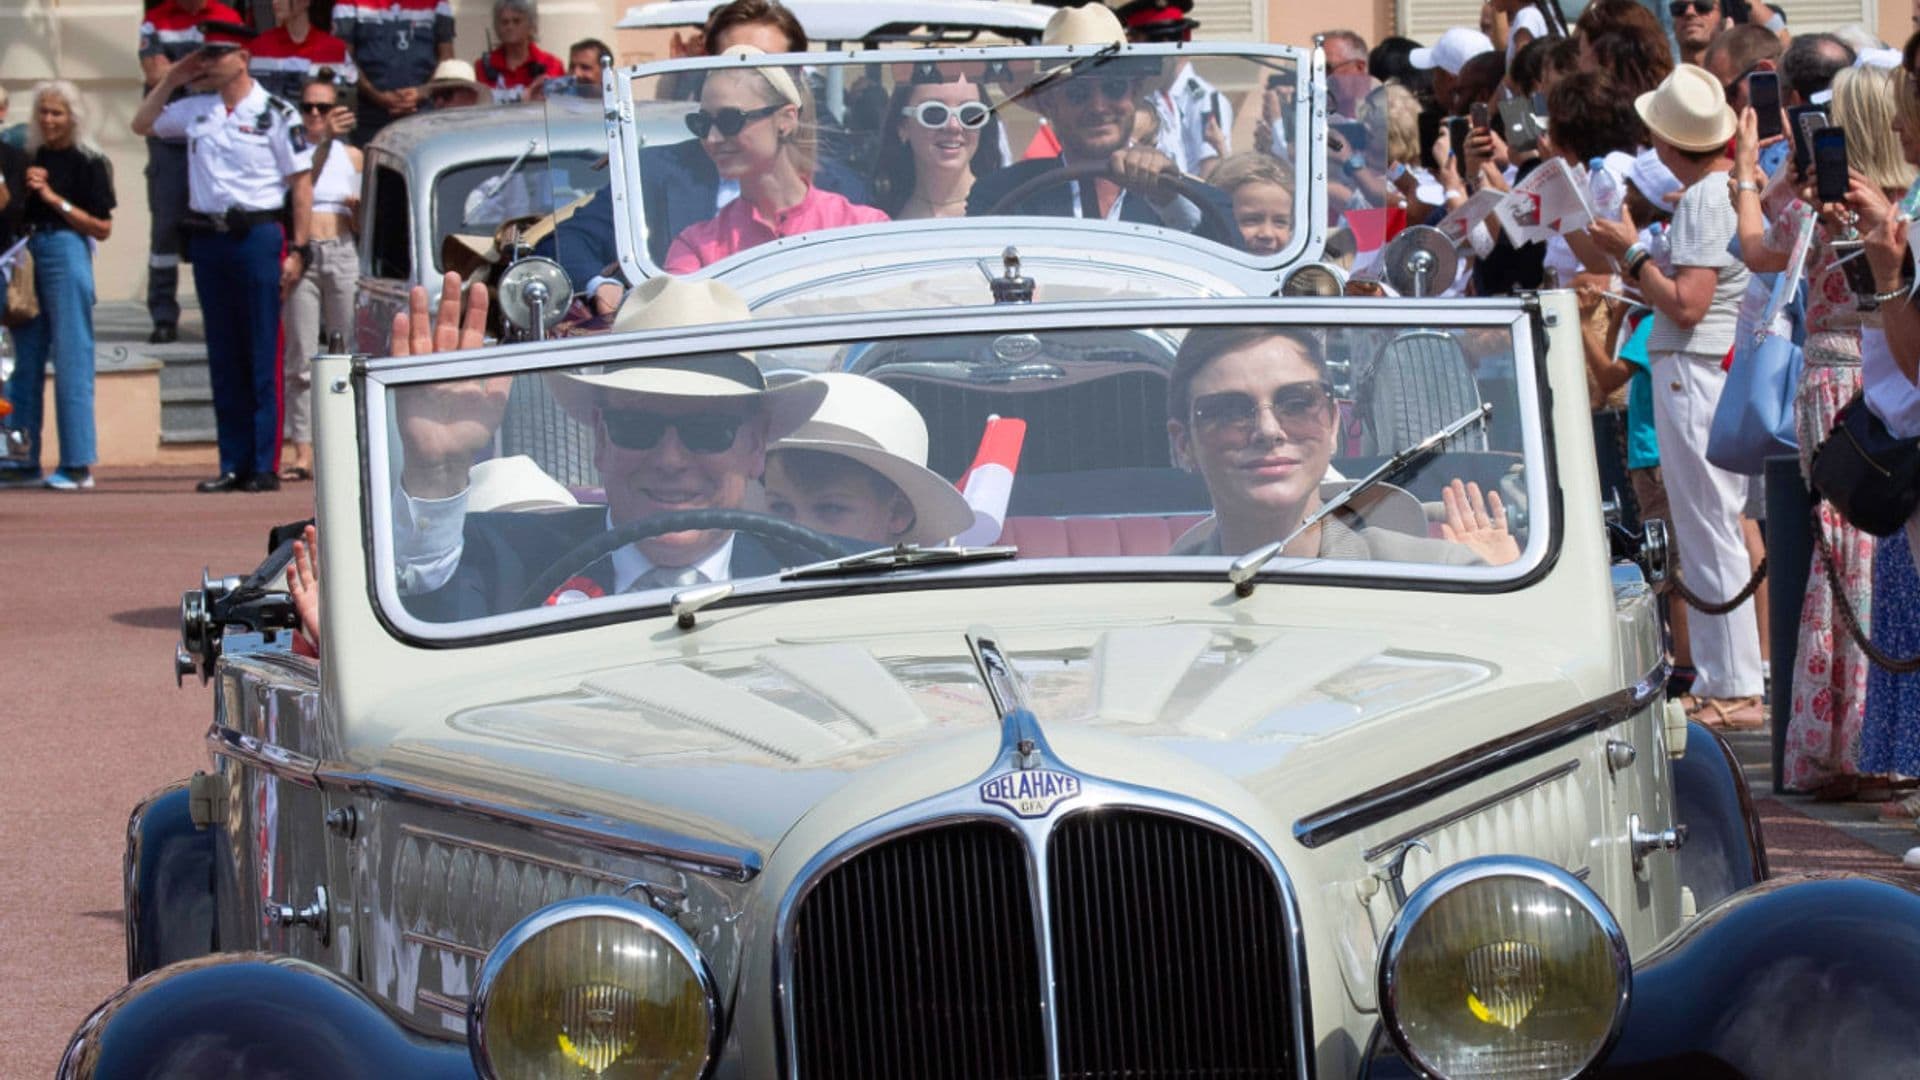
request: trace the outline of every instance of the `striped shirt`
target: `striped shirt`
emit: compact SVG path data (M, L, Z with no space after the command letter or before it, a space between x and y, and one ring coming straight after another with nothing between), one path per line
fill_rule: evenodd
M250 73L275 96L290 102L298 102L304 85L318 69L324 67L333 69L336 84L345 88L357 82L357 71L345 42L331 34L310 27L305 40L296 42L283 25L256 36L249 45Z
M359 70L376 89L389 90L422 86L428 81L437 63L436 44L453 42L455 28L450 0L342 0L332 9L332 30L345 42Z
M199 24L208 21L243 23L243 19L233 8L214 0L209 0L196 11L188 11L173 0L164 0L146 12L140 27L138 56L143 59L160 56L174 63L197 50L204 43Z
M1718 279L1711 304L1702 320L1690 329L1680 327L1663 313L1656 312L1654 328L1647 347L1650 353L1683 352L1721 357L1728 353L1735 343L1739 305L1748 283L1749 270L1733 249L1737 234L1737 217L1729 196L1728 174L1713 171L1682 193L1669 228L1671 260L1676 275L1688 266L1715 269Z
M540 79L560 77L565 69L559 57L540 49L537 45L529 44L529 57L527 62L516 69L509 66L504 45L480 56L475 65L479 81L491 88L493 102L499 103L523 100L530 86Z

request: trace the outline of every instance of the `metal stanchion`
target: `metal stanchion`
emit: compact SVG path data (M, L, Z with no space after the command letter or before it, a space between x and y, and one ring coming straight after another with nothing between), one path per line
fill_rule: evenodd
M1784 748L1791 711L1793 673L1797 667L1797 636L1812 554L1813 540L1810 527L1811 498L1800 473L1798 455L1783 455L1767 458L1765 470L1766 498L1765 540L1768 559L1769 624L1763 629L1768 635L1772 675L1770 706L1773 792L1783 793Z

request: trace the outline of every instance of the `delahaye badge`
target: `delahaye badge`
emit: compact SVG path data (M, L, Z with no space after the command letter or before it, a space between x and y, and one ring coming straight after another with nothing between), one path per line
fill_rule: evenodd
M1081 786L1079 778L1069 773L1047 769L1025 769L993 776L980 784L981 801L1002 805L1024 819L1046 817L1060 803L1080 794Z

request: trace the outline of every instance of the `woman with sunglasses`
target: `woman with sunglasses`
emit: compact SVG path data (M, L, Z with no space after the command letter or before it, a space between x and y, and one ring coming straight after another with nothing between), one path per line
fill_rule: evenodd
M874 168L876 205L893 219L961 217L976 177L1001 166L1000 126L987 99L984 85L962 78L956 81L908 82L896 86L890 98Z
M817 156L810 102L786 67L764 65L711 72L703 84L699 109L686 115L687 126L711 159L721 180L738 182L741 193L710 219L685 228L670 245L663 268L670 274L687 274L747 248L801 233L887 221L887 214L813 185ZM754 45L736 45L721 55L744 58L765 55Z
M1339 412L1327 380L1326 361L1320 345L1308 331L1268 326L1197 328L1189 333L1177 354L1169 388L1168 430L1177 464L1203 477L1213 506L1213 516L1177 541L1172 553L1190 555L1240 555L1287 536L1320 507L1338 429ZM1497 493L1482 499L1478 486L1454 482L1445 489L1445 540L1417 536L1336 513L1292 541L1284 553L1288 556L1475 565L1508 563L1520 556Z
M285 453L279 475L284 482L312 479L313 460L310 410L311 360L336 334L349 341L354 333L353 305L357 280L357 214L362 168L362 151L342 137L353 127L354 114L340 105L332 70L323 68L300 90L299 107L306 139L315 148L313 159L314 191L309 233L312 256L286 298L283 311Z

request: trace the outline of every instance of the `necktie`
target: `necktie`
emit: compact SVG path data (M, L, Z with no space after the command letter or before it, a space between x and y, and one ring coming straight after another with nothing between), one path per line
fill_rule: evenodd
M703 583L707 578L698 568L691 566L683 567L656 567L639 576L632 587L635 590L672 587L679 588Z

